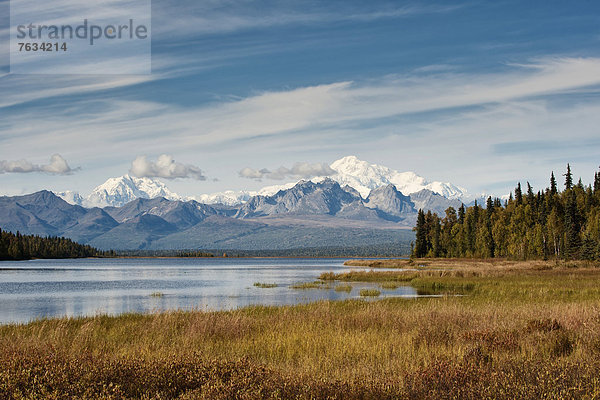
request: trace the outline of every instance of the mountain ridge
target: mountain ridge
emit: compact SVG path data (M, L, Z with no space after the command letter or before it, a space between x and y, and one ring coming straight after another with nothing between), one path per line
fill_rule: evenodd
M138 178L126 175L119 177L111 178L95 188L88 196L84 197L77 192L67 191L55 193L67 202L88 207L101 207L110 206L119 207L138 198L149 198L164 197L170 200L178 200L182 201L195 200L204 204L223 204L229 206L235 206L246 203L255 196L262 196L266 197L274 195L281 190L291 189L300 181L264 187L256 191L243 190L239 191L230 190L216 193L191 196L182 196L169 190L167 186L158 179L144 178ZM406 196L426 189L452 200L457 199L469 204L475 198L468 193L466 189L447 182L429 181L413 172L400 172L387 167L362 161L355 156L347 156L333 162L330 166L335 173L330 176L319 176L308 179L316 184L326 179L331 179L339 183L342 187L347 186L355 190L362 198L366 199L372 190L389 185L393 185Z
M416 206L443 209L457 202L425 189L410 196L404 195L392 184L373 190L365 200L351 187L341 185L332 179L324 179L316 183L309 180L301 181L289 189L281 190L270 196L253 196L247 203L234 207L202 204L194 200L171 200L161 197L150 199L138 198L120 207L88 208L68 203L47 190L24 196L0 197L0 228L45 235L62 235L101 249L204 249L208 248L265 249L277 250L282 248L374 245L399 241L406 247L413 237L412 228L416 220Z

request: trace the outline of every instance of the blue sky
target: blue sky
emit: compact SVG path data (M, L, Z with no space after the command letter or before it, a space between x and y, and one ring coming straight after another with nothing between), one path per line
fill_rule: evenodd
M194 195L230 189L254 189L282 181L245 179L237 174L244 168L275 170L298 162L329 163L348 154L402 171L411 170L431 180L449 181L476 193L484 191L502 196L520 180L529 180L537 188L547 184L549 170L562 171L567 161L588 182L600 164L600 6L597 2L511 1L427 2L369 1L165 1L152 2L152 75L93 76L75 75L16 75L8 73L8 58L0 58L0 159L9 162L27 160L33 172L0 174L0 193L15 194L43 189L89 191L107 178L128 173L134 159L145 155L150 162L167 153L181 165L179 178L165 181L176 193ZM0 54L7 54L8 1L0 3ZM60 154L73 170L64 175L44 167L53 154ZM56 0L57 11L76 0Z

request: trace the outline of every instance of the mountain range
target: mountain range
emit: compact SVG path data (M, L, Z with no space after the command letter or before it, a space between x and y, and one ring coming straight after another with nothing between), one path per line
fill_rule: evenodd
M232 201L199 201L173 193L159 180L126 176L110 179L85 198L74 192L55 193L44 191L22 196L0 197L0 225L2 229L29 234L60 235L102 249L210 249L271 250L301 248L366 246L393 243L405 245L413 240L412 228L415 223L418 209L430 210L442 215L448 206L458 208L468 194L460 187L447 183L429 182L413 173L403 173L361 161L354 157L346 157L330 165L337 173L330 177L318 177L276 187L265 188L259 192L211 194L213 200L225 197Z
M281 185L267 186L258 191L227 191L209 194L202 194L194 196L181 196L169 190L165 184L157 179L132 177L128 175L115 178L111 178L97 187L87 196L81 196L78 192L68 191L55 193L69 203L90 207L122 206L138 198L148 198L163 197L170 200L178 200L182 201L193 200L206 204L222 204L233 206L245 203L255 196L271 196L282 190L291 189L297 182L291 182ZM316 183L328 178L337 182L342 186L348 186L356 190L362 197L367 198L371 190L392 184L406 196L426 189L449 199L459 199L466 203L472 202L475 198L463 188L447 182L430 182L413 172L399 172L390 168L360 160L354 156L348 156L331 163L330 168L336 173L326 177L322 176L312 177L310 180Z

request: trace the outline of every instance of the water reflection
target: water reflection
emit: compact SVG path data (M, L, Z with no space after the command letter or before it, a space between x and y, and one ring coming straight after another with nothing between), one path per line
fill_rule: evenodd
M115 315L127 312L148 312L178 309L224 310L251 305L285 305L324 300L338 300L358 297L360 288L376 287L372 284L353 284L354 288L350 293L334 291L334 285L329 289L311 289L301 290L289 288L295 283L312 281L324 272L341 272L350 270L343 265L343 259L107 259L101 260L88 259L84 260L38 260L23 262L1 262L0 267L0 323L24 322L43 317L68 316L85 316L101 314ZM381 290L383 296L417 296L416 291L410 287L401 287L394 290ZM256 282L277 283L276 288L259 288L252 285ZM151 295L160 292L160 297Z

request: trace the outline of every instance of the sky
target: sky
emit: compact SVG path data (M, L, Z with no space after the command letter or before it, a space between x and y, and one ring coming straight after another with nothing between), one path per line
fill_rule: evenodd
M289 181L296 171L326 171L331 162L348 155L401 171L413 171L431 181L451 182L475 193L506 194L520 181L529 181L537 190L546 187L551 170L560 175L569 161L576 176L589 183L600 164L600 3L591 1L439 1L332 1L156 0L152 2L152 75L76 75L30 75L10 73L8 53L9 1L0 0L0 194L13 195L47 189L56 191L73 190L86 194L110 177L128 174L158 177L178 194L190 196L226 190L256 189ZM83 0L53 0L55 12L82 4Z

